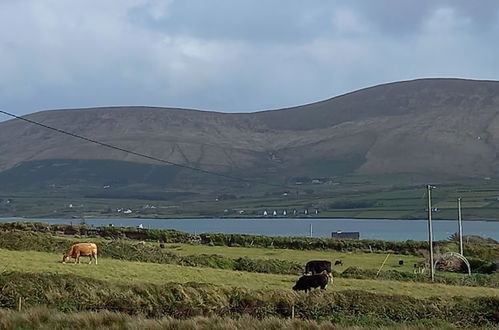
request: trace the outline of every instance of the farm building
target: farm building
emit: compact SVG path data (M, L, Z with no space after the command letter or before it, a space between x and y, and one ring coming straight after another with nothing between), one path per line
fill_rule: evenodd
M332 236L331 234L332 239L360 239L360 232L349 232L335 231L337 232L332 232Z

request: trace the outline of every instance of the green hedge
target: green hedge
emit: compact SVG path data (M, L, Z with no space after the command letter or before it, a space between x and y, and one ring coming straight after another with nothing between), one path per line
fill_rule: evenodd
M104 238L115 239L126 238L140 240L151 240L168 243L186 243L199 240L198 236L183 232L174 230L147 229L143 229L132 227L123 227L105 226L94 228L89 226L83 225L49 224L37 222L13 222L9 223L0 223L0 231L9 231L16 230L51 233L63 233L67 235L99 236Z
M142 284L138 285L120 285L71 275L49 274L32 274L13 272L0 273L0 308L15 308L21 296L26 307L43 305L63 311L110 310L155 317L168 316L176 318L186 318L196 316L232 316L246 314L260 318L275 316L289 318L294 307L295 316L302 319L319 320L334 320L351 317L371 317L375 319L387 319L397 322L404 322L439 319L460 326L499 326L499 297L483 297L469 298L463 297L418 299L400 295L375 294L359 291L349 291L335 292L315 290L310 293L296 293L290 290L252 290L240 288L228 288L205 284L189 283L185 284L167 283L163 285Z
M200 242L204 244L227 246L252 246L281 248L305 250L323 250L327 249L341 251L391 251L395 253L419 255L421 249L427 249L426 243L417 241L406 241L402 242L375 240L337 240L322 238L292 237L275 237L259 235L205 233L198 235L172 230L143 229L128 227L104 227L92 228L87 226L56 224L51 225L42 223L24 222L0 223L0 231L7 231L16 230L42 232L63 233L69 235L91 235L114 239L123 238L128 238L142 240L151 240L169 243L179 243Z
M277 248L304 250L324 250L372 252L389 252L399 254L422 256L422 252L428 249L427 243L423 241L414 241L410 240L404 241L363 240L336 240L324 238L296 237L277 237L258 235L211 233L204 233L196 235L174 230L144 229L129 227L103 227L93 228L86 226L58 224L50 224L31 222L0 223L0 231L8 231L17 230L39 232L63 233L69 235L93 236L114 239L125 238L170 243L197 243L221 246L233 246ZM465 244L465 256L479 258L490 262L499 259L499 244ZM455 242L441 241L434 243L444 252L450 249L455 250Z
M390 251L393 253L413 255L420 255L422 250L427 249L427 243L418 241L402 241L362 240L337 240L322 238L296 237L287 237L279 236L275 237L258 235L211 233L204 233L199 235L203 244L207 244L219 246L251 246L281 248L301 250L325 250L348 251L378 252Z
M431 282L427 275L402 272L396 270L382 271L378 274L376 270L368 269L362 269L355 267L348 267L338 276L344 278L367 279L378 279L402 281L425 282ZM496 288L499 288L499 276L494 276L482 274L473 274L470 276L464 274L458 277L454 277L444 276L437 273L435 276L435 282L451 285L472 286L484 286Z

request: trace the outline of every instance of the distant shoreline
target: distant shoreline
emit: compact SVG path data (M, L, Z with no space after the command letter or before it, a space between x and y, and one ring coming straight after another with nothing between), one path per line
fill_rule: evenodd
M426 218L415 219L413 218L398 219L388 218L357 218L335 217L282 217L277 216L257 217L143 217L139 216L135 217L88 216L84 216L84 219L101 220L170 220L200 220L204 219L209 220L239 220L237 219L246 220L304 220L350 220L357 221L355 220L372 221L380 220L387 221L426 221ZM73 218L57 217L0 217L0 221L10 220L14 221L19 220L25 221L48 220L59 220L64 221L64 220L77 222L83 219L78 217ZM463 219L462 222L475 222L479 221L488 222L499 222L499 219L491 220L493 219ZM432 219L432 221L458 221L455 219Z

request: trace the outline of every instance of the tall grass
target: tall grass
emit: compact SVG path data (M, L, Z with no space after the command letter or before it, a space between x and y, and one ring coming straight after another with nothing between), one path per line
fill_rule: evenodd
M0 308L0 329L78 329L82 330L119 329L140 330L144 329L155 330L166 329L189 330L214 329L225 330L256 330L265 329L308 330L359 329L360 326L364 329L425 329L456 329L451 323L435 320L426 320L399 324L388 319L382 320L376 320L371 317L359 317L338 319L333 322L296 319L286 319L275 317L257 318L247 315L231 317L213 316L208 317L198 316L187 319L175 319L170 317L150 318L142 316L131 316L124 313L105 311L92 311L63 313L56 310L44 307L39 307L20 312Z
M456 297L412 298L407 296L397 295L376 294L359 291L328 292L317 290L310 293L298 293L288 290L251 290L240 288L230 288L196 283L155 285L147 284L126 285L106 282L70 275L48 274L31 274L12 272L5 272L0 275L0 308L16 308L19 297L23 297L25 306L29 307L42 305L68 312L74 311L105 310L124 312L128 314L156 317L190 318L198 316L218 316L222 317L248 315L261 319L268 317L290 318L294 312L298 319L338 321L359 318L369 318L373 321L410 322L439 320L461 326L499 326L499 297L478 297L474 298Z

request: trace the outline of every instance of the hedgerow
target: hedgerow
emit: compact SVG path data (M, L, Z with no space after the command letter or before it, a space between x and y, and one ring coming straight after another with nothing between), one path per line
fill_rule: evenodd
M304 250L332 250L344 252L350 251L363 252L388 252L398 254L422 256L422 252L428 249L427 242L410 240L404 241L363 240L338 240L325 238L268 236L258 235L214 233L204 233L197 235L174 230L145 229L130 227L101 227L95 228L84 225L49 224L32 222L13 222L0 224L0 231L11 231L16 230L86 236L101 237L108 239L120 239L124 238L167 243L196 243L223 246L232 246L276 248ZM490 262L499 259L499 244L466 244L465 256L479 258ZM440 247L442 252L448 250L448 246L456 244L453 242L441 241L433 243Z
M422 274L417 274L406 272L402 272L395 270L382 271L378 273L376 270L368 269L362 269L355 267L349 267L337 276L344 278L367 279L374 279L391 280L421 282L430 282L429 276ZM435 282L450 285L473 286L484 286L496 288L499 288L499 276L492 276L484 274L472 274L471 276L465 275L458 277L443 276L437 273L435 276Z

